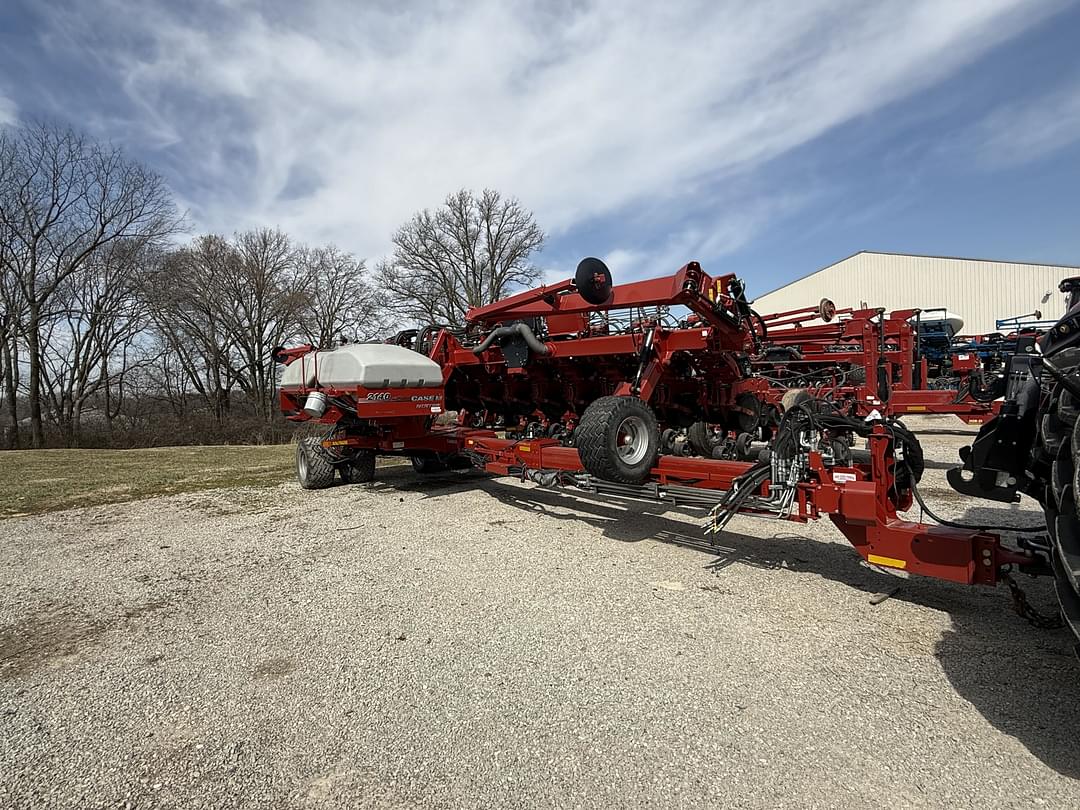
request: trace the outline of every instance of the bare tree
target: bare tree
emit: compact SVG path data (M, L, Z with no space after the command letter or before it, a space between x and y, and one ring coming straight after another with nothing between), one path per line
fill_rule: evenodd
M419 322L462 325L467 309L501 299L514 287L532 284L539 278L539 270L530 263L530 256L543 245L545 236L535 222L532 214L513 198L504 199L497 191L486 190L478 197L464 189L448 196L443 206L434 211L426 209L418 213L394 234L394 255L379 266L379 279L391 295L395 310Z
M229 267L239 261L234 249L223 237L206 235L196 239L191 245L168 254L160 270L147 280L143 292L162 351L174 366L179 366L195 391L204 401L219 424L224 420L230 409L230 394L236 383L232 358L235 348L229 312L222 305L220 278L235 271Z
M260 229L238 234L231 242L217 235L200 236L191 246L174 252L146 291L157 331L174 365L179 362L193 388L206 400L220 424L231 409L231 391L241 389L258 417L269 420L273 412L274 368L270 350L298 336L301 313L308 304L308 278L301 270L289 238L279 230Z
M260 229L238 234L231 240L210 234L167 253L168 242L182 224L162 179L112 148L65 128L39 124L18 129L0 129L0 397L10 428L8 442L16 437L20 408L31 418L33 446L44 444L44 420L57 427L68 445L79 444L90 415L100 416L111 441L114 418L135 430L147 430L157 414L173 415L172 426L200 435L188 407L203 399L220 429L237 401L265 423L273 416L274 371L270 349L303 337L325 345L342 336L369 339L382 329L382 296L366 280L364 263L333 246L310 249L295 245L280 230ZM489 211L488 241L501 246L490 255L501 256L509 249L497 234L513 220L514 206L505 207L501 226ZM486 272L474 259L461 281L471 291ZM483 202L459 197L458 216L477 216Z
M17 290L25 305L24 335L28 364L28 399L34 447L43 444L42 403L42 331L57 291L99 250L119 240L132 240L145 245L162 242L179 229L181 221L163 179L140 164L128 160L118 148L98 144L69 128L39 124L0 132L0 225L9 241L8 258Z
M142 389L146 391L146 401L155 404L164 403L173 416L183 418L187 415L190 401L195 394L190 377L180 355L173 350L171 341L158 330L153 330L149 339L141 345L148 358L142 374ZM123 392L121 392L120 400L115 409L117 413L122 406Z
M311 343L317 346L328 346L340 338L357 341L368 340L380 334L385 327L384 313L385 299L367 280L365 262L332 245L322 247L301 249L298 260L301 272L307 280L305 300L299 316L299 332Z
M2 381L0 396L4 403L8 424L5 429L4 444L9 449L15 449L19 444L18 423L18 400L20 385L20 351L21 329L24 322L25 306L16 279L16 249L15 240L10 227L0 220L0 374ZM12 172L14 143L0 132L0 186L13 182Z
M273 410L274 367L270 351L294 336L300 313L306 304L308 279L298 270L297 255L287 235L279 230L265 228L240 233L233 246L239 260L228 265L230 271L219 278L224 303L231 308L230 328L238 353L238 362L235 367L236 379L249 398L259 418L270 419Z
M14 282L13 268L9 260L9 239L5 237L2 224L0 224L0 383L0 401L3 401L8 423L3 436L4 445L8 450L18 447L18 407L19 367L19 328L22 313L21 300L17 293L17 287Z
M138 242L116 241L100 248L56 289L51 314L43 320L40 350L44 401L67 446L79 446L83 414L91 403L100 398L105 423L109 427L115 406L111 399L114 385L122 391L124 375L133 369L134 344L149 322L137 294L142 275L157 256L148 255Z

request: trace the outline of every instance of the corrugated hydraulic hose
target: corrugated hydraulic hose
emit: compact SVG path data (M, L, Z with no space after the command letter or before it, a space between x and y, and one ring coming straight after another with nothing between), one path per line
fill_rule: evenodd
M479 354L488 349L495 341L520 336L532 352L538 355L543 356L550 354L550 348L538 339L526 323L518 323L509 326L499 327L491 331L481 343L470 349L475 354Z

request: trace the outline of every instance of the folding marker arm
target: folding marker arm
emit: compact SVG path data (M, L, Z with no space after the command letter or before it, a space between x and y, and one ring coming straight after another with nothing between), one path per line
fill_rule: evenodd
M714 278L705 273L697 262L690 262L671 276L617 285L612 288L612 294L608 301L598 305L589 303L574 290L574 283L569 279L556 284L538 287L485 306L471 309L467 314L468 322L487 324L540 317L593 313L656 306L685 306L712 326L730 330L738 330L738 318L730 288L735 276L727 275Z

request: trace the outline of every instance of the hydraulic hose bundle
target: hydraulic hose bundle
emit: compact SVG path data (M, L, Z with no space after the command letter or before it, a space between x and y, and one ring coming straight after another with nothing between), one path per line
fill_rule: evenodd
M780 421L772 448L764 451L759 461L748 471L732 482L732 488L710 513L710 520L705 526L706 533L715 534L723 531L733 517L748 504L763 510L775 511L778 517L783 517L793 502L796 488L800 482L809 480L808 453L815 450L830 458L826 463L850 463L852 455L848 440L842 438L846 433L868 438L873 434L875 423L840 413L830 401L807 397L790 402ZM899 501L900 493L912 490L925 469L924 455L917 437L897 420L882 420L895 454L898 448L900 460L894 467L894 488ZM768 480L771 495L767 498L758 496L760 489ZM835 443L845 452L842 456ZM757 497L761 498L755 503L750 500Z
M472 347L471 351L475 354L480 354L488 349L497 341L501 343L518 338L522 339L531 351L540 356L547 356L550 352L550 348L538 339L528 324L521 322L509 325L495 328L476 346Z

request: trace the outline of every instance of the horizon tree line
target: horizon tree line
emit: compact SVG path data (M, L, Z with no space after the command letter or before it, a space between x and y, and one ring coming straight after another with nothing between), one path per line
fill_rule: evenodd
M297 341L325 347L339 340L374 340L402 325L462 325L467 308L489 303L540 278L530 258L543 246L544 235L522 203L491 190L453 192L439 208L419 211L392 234L392 253L369 270L366 261L334 245L305 245L277 228L258 227L228 236L209 232L182 242L189 228L163 177L116 148L61 124L38 122L0 129L0 429L4 448L16 448L27 438L30 446L124 445L283 440L289 434L276 411L272 348Z

